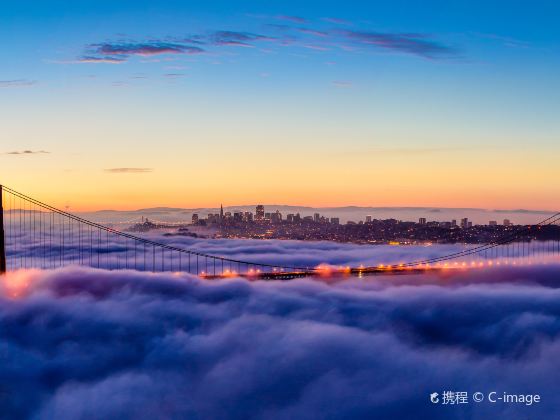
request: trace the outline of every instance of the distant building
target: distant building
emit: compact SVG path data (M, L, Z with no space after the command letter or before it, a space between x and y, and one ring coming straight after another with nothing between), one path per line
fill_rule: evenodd
M371 223L372 221L372 217L371 215L367 215L365 221L367 223Z
M316 222L319 222L320 220L320 214L318 213L314 213L314 218L312 219Z
M272 223L280 223L282 220L282 214L277 210L276 212L271 214L270 219Z
M497 226L498 222L497 224L497 221L489 221L489 226Z
M294 221L294 214L288 214L286 218L286 219L289 223L293 223Z
M464 228L468 228L468 218L464 218L462 219L461 220L461 228L466 229Z
M340 219L337 217L333 217L330 219L330 223L335 225L339 225L340 223Z
M457 226L457 221L458 220L454 219L451 221L451 225L453 226Z
M194 213L192 216L192 224L194 225L198 224L199 220L199 217L197 213Z
M424 217L420 218L419 219L419 224L421 225L425 225L427 221L426 218L422 218Z
M242 222L243 220L243 213L239 212L234 212L233 216L233 220L236 222Z
M253 220L253 214L250 212L244 212L243 220L246 222L252 222Z
M305 221L312 221L314 220L312 216L306 216L302 219Z
M259 221L263 221L265 217L265 213L264 206L262 205L257 205L256 208L255 220Z
M504 219L503 224L505 226L511 226L511 221L508 219Z

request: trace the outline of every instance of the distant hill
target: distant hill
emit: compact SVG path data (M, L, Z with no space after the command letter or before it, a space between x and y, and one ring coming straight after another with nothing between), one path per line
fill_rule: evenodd
M457 220L466 217L476 223L486 224L491 220L495 220L500 224L505 219L509 219L514 223L534 223L539 221L547 215L554 214L550 211L518 209L509 210L505 209L451 208L423 207L378 207L368 206L315 207L274 204L265 204L265 212L272 212L279 211L285 216L290 213L299 213L303 216L308 216L318 212L326 217L337 217L344 223L350 220L355 221L364 220L367 215L371 215L375 219L386 219L393 218L398 220L417 221L421 216L431 220L442 221ZM127 211L111 210L110 209L86 213L92 219L107 222L119 222L144 218L165 221L180 221L189 222L193 213L197 213L201 218L210 213L216 213L220 211L219 207L201 208L153 207ZM225 206L223 210L227 212L246 211L255 212L256 205L239 205L237 206Z

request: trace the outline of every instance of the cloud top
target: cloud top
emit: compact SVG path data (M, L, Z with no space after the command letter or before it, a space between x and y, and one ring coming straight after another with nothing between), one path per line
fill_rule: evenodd
M509 278L509 282L486 283L480 272L452 278L425 277L357 280L330 285L310 280L288 282L202 281L189 276L165 275L73 269L51 272L12 272L4 282L4 293L0 300L0 373L5 380L1 385L0 409L7 418L132 418L136 417L262 419L320 418L371 418L372 413L381 418L449 418L453 413L445 407L429 404L429 394L446 390L532 392L541 394L543 403L531 407L482 404L465 406L470 418L521 417L549 418L560 401L555 363L560 355L560 292L553 284L558 275L558 266L510 273L495 271L493 279ZM26 290L16 300L7 291L9 285Z

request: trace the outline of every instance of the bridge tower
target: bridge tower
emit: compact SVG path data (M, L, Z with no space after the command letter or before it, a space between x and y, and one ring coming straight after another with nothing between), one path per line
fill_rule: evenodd
M0 275L5 274L6 272L6 256L5 243L4 220L3 197L3 188L0 184Z

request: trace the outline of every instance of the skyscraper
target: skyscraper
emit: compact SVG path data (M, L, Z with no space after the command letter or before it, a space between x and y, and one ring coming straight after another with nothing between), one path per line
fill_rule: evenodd
M257 205L256 207L256 211L255 220L260 221L264 220L265 216L265 212L264 207L263 205Z
M278 209L275 213L271 213L271 222L274 223L280 223L282 220L282 214L281 214Z
M367 223L371 223L372 221L372 217L371 215L367 215L365 221Z
M419 224L424 225L426 224L426 218L422 218L424 217L420 218L419 219Z

